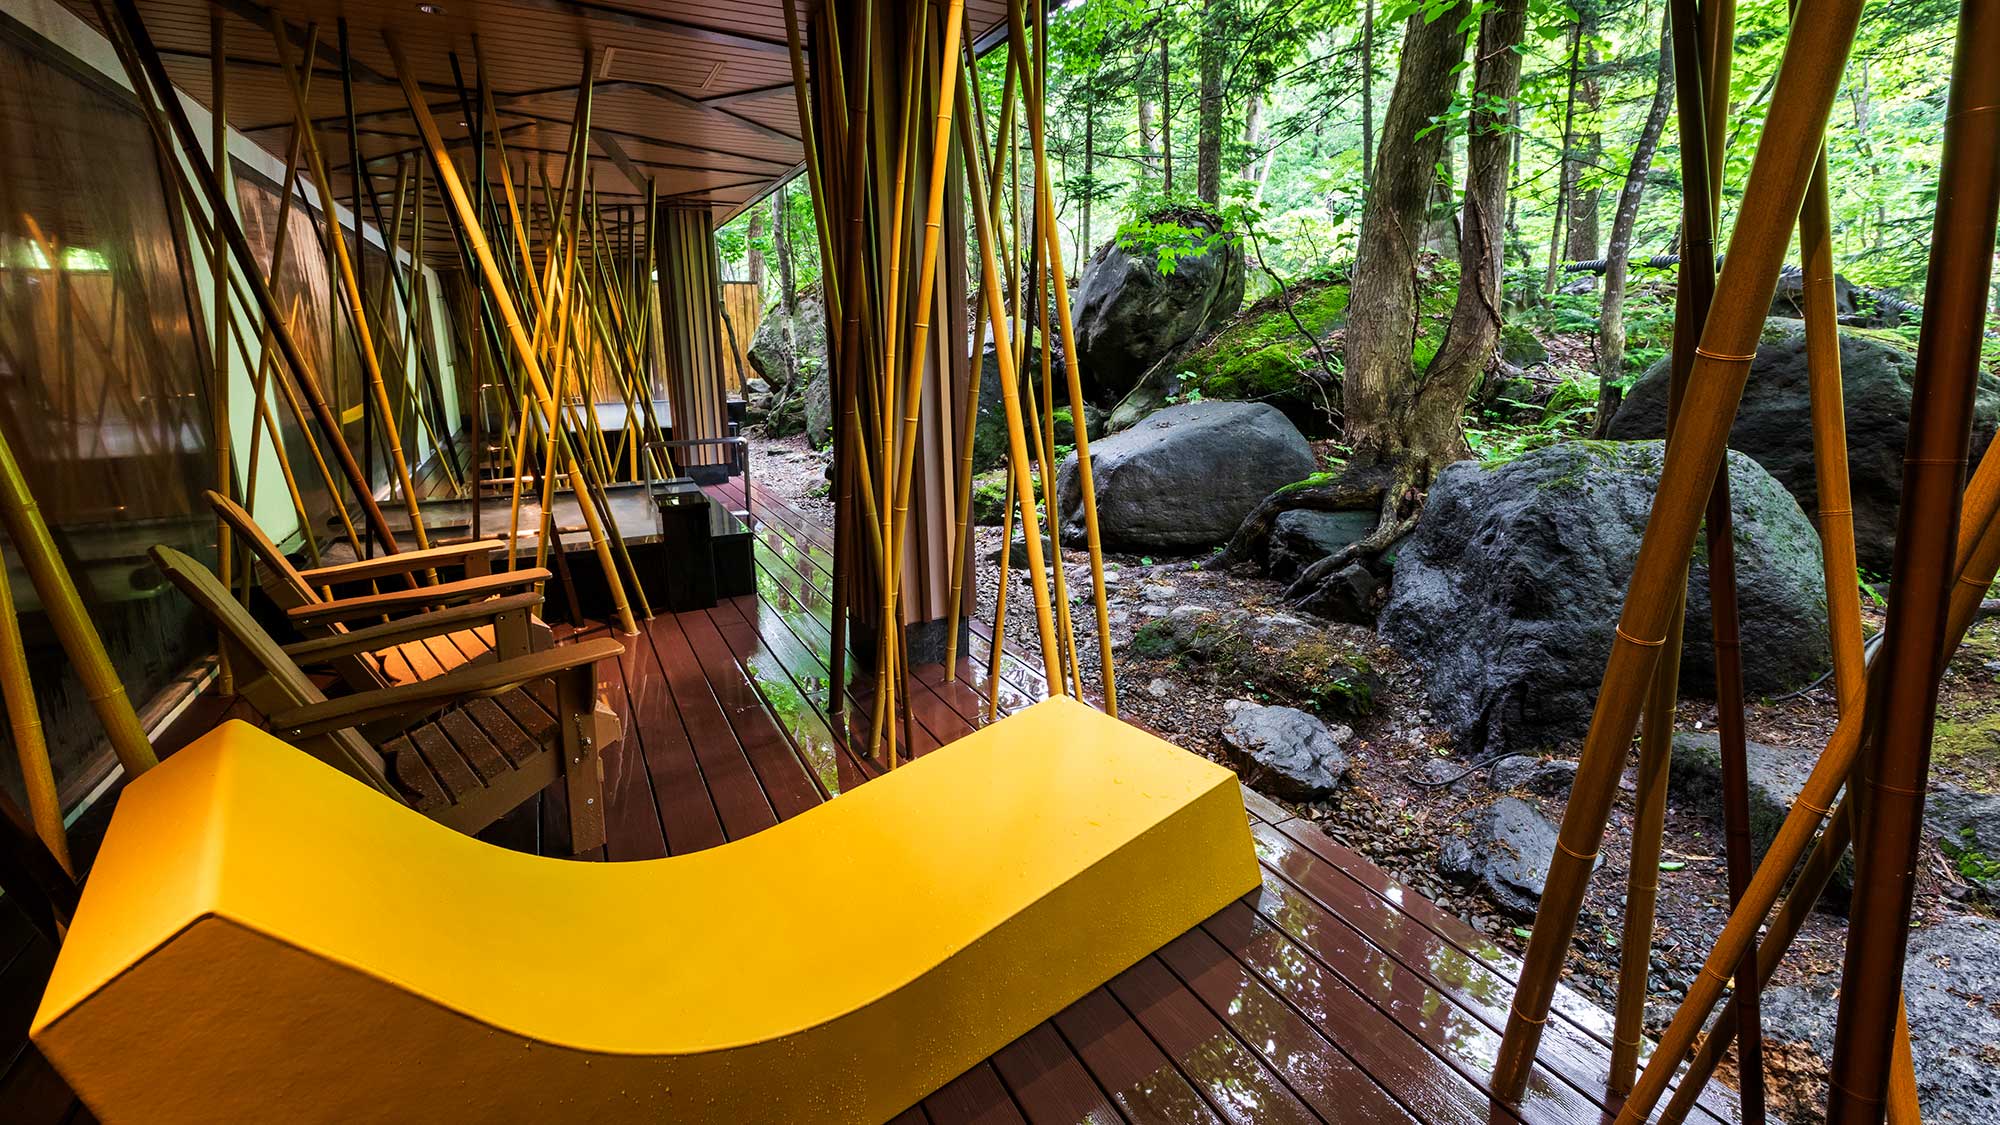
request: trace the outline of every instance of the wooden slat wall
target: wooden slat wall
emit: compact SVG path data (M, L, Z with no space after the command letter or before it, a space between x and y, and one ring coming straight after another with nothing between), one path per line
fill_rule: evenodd
M756 374L749 364L748 355L752 340L760 322L763 301L759 285L746 281L727 281L722 284L722 312L729 318L729 325L722 329L725 358L725 381L730 397L742 397L745 381Z
M705 208L662 207L658 215L659 243L658 269L666 355L666 380L675 437L681 439L721 437L727 435L722 334L717 304L717 265L710 211ZM726 459L721 448L675 451L676 463L693 465L720 464Z

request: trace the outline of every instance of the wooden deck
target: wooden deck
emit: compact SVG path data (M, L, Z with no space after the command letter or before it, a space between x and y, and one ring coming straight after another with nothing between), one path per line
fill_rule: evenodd
M897 1117L896 1122L1415 1122L1456 1124L1606 1122L1609 1016L1567 990L1560 994L1528 1096L1518 1108L1493 1104L1486 1083L1519 963L1453 917L1280 807L1246 790L1245 802L1263 865L1264 884ZM598 672L603 693L625 721L626 738L606 753L608 841L596 859L625 861L688 853L749 835L870 779L878 770L849 748L827 684L829 551L824 533L772 494L757 491L759 592L706 611L656 617ZM93 1120L22 1036L54 955L8 904L0 904L0 1120L33 1123ZM962 736L979 723L988 637L977 628L971 653L951 683L937 666L915 671L910 730L919 754ZM561 800L540 799L488 831L489 840L525 850L561 852L567 836ZM1002 708L1020 708L1045 694L1038 670L1003 653ZM169 752L232 710L232 700L207 698L191 709L161 746ZM1733 1096L1711 1089L1696 1119L1711 1123L1735 1119ZM847 723L866 716L866 692L850 687ZM740 506L740 483L715 490Z

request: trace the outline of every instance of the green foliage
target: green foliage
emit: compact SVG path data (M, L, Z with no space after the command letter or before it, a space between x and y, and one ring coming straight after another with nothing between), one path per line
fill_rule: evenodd
M1467 424L1466 438L1473 456L1489 468L1507 463L1530 451L1586 436L1592 427L1599 385L1595 376L1584 372L1573 372L1552 390L1540 416L1529 422L1500 422L1483 425Z
M1971 882L1984 883L2000 879L2000 857L1988 856L1976 847L1976 834L1969 825L1960 829L1956 839L1948 837L1940 839L1940 848L1953 863L1960 876Z

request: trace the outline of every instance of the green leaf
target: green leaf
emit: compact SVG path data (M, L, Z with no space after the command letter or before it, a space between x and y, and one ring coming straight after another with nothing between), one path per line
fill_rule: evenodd
M1687 865L1685 861L1673 860L1659 862L1659 866L1660 871L1673 872L1685 869Z

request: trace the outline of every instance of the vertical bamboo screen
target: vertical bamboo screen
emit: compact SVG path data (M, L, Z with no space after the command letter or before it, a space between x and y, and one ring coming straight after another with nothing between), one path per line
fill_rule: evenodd
M727 435L722 329L716 303L717 265L710 209L666 206L659 209L657 258L666 354L665 380L673 433L676 439L718 438ZM684 465L713 465L725 462L726 452L718 448L675 450L676 463Z
M959 511L951 474L962 440L964 406L969 384L966 220L962 205L963 173L954 159L945 193L946 216L941 228L929 340L924 361L922 401L899 607L904 627L942 621L948 611L953 529ZM923 235L922 201L928 193L932 148L928 125L938 110L938 90L928 83L917 82L907 112L922 123L905 161L905 193L919 205L905 208L899 243L886 213L874 228L871 262L888 263L894 243L910 259ZM840 214L861 187L887 194L884 184L853 185L842 173L842 153L826 148L821 155L827 171L828 216ZM872 564L845 569L848 606L876 606L881 585ZM815 137L838 135L824 122L825 107L840 96L826 87L829 67L818 67L812 74ZM902 43L911 32L916 10L880 5L875 18L889 22L882 32L890 42ZM874 106L885 134L904 113L902 85L893 79ZM933 4L926 22L927 43L922 62L906 61L922 73L934 72L944 5ZM917 279L905 278L902 285L905 306L890 311L887 323L907 347ZM830 30L824 8L811 22L815 56L829 49ZM883 444L882 428L863 411L865 438L872 451ZM862 631L858 651L871 651L873 625L857 613L855 625ZM860 31L843 26L837 37L845 44ZM841 13L851 21L859 5Z

